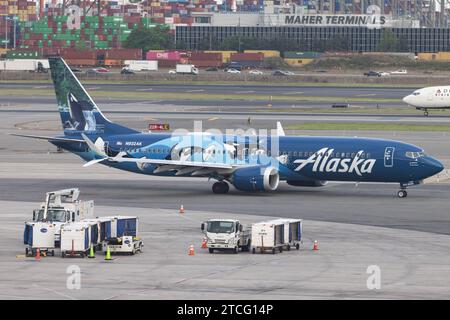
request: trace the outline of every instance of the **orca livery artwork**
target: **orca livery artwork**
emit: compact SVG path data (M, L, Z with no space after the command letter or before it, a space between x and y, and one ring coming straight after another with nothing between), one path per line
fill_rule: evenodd
M69 91L67 98L67 104L69 108L69 113L70 117L64 124L64 129L69 129L81 131L96 131L96 122L94 113L95 107L88 101L83 100L79 100Z

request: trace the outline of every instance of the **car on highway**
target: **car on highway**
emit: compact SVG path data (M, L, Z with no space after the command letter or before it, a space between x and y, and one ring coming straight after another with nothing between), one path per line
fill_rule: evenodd
M392 75L403 75L407 74L407 70L405 69L400 69L402 70L398 70L390 72Z
M176 70L172 69L171 70L170 69L168 73L171 74L177 74Z
M74 73L82 73L82 70L78 68L71 68L71 71Z
M121 70L121 74L130 75L134 75L135 73L134 71L128 68L124 68Z
M380 72L374 71L370 70L372 71L369 71L363 74L364 76L371 77L381 77L381 76Z
M205 71L210 72L216 72L220 70L216 67L210 67L206 69L205 70Z
M109 73L109 70L105 68L101 67L97 67L99 68L94 68L87 71L86 70L86 74L90 75L94 74L95 75L100 74L104 74Z
M249 74L254 75L263 75L263 72L259 70L255 70L257 69L249 71Z
M349 108L350 106L350 104L348 103L334 103L333 105L332 103L332 108Z
M274 76L289 76L296 75L293 72L281 70L276 70L271 74Z
M226 73L227 72L228 73L235 74L239 74L242 72L236 69L230 68L231 69L227 69Z
M379 72L379 73L381 77L388 76L391 74L388 72Z

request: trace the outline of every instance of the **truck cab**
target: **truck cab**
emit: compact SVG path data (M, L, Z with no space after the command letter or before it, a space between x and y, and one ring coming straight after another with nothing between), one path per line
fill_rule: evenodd
M229 219L211 219L201 224L201 230L205 233L207 242L207 247L212 254L216 250L231 250L235 253L238 253L240 248L244 251L250 251L250 229L243 226L239 220Z

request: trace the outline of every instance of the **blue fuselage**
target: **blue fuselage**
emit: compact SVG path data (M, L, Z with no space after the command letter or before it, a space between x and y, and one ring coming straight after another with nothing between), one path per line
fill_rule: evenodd
M208 162L241 164L254 163L266 164L275 162L281 179L293 181L346 181L416 183L443 170L443 165L435 159L425 154L422 149L416 146L398 141L379 139L344 137L312 137L304 136L298 137L292 136L270 137L211 136L207 140L219 141L236 147L235 151L225 155L226 151L221 151L220 156L215 152L208 155ZM128 134L124 135L101 135L105 150L108 154L113 156L122 152L134 158L165 159L173 159L174 147L173 136L166 134ZM153 165L138 165L134 163L105 162L104 164L119 169L144 174L168 176L174 175L175 171L154 172L157 167ZM52 143L78 155L86 161L92 160L96 157L84 143L77 144L60 142ZM205 154L201 154L202 159L190 159L198 161L204 161ZM95 139L100 136L90 137Z

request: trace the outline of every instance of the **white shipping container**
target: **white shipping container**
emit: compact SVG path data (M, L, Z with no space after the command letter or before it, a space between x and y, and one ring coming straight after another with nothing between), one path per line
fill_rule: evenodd
M90 239L91 227L89 223L79 222L65 224L61 229L61 251L62 255L69 254L73 251L78 254L82 254L87 253L90 247Z
M277 248L281 253L283 246L287 245L286 244L285 231L286 225L286 221L278 219L278 220L267 221L267 222L256 223L252 225L252 238L251 242L252 248L252 252L255 253L257 249L262 252L266 250L272 250L273 254Z
M55 247L55 226L53 223L43 222L26 223L30 228L28 232L31 232L28 236L28 246L34 249L47 249Z

